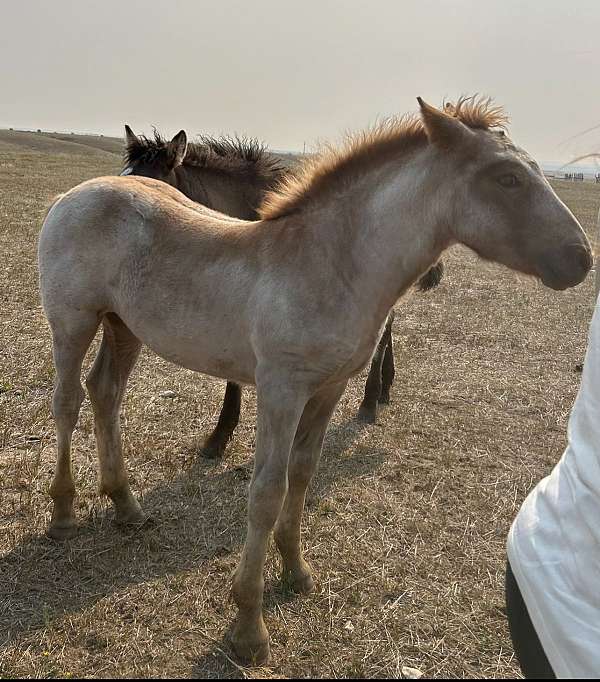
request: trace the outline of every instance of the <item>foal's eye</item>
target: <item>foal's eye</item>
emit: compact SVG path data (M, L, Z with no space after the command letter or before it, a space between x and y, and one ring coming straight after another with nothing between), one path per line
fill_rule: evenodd
M514 188L520 185L520 183L516 175L512 174L507 174L500 176L497 180L500 185L506 188Z

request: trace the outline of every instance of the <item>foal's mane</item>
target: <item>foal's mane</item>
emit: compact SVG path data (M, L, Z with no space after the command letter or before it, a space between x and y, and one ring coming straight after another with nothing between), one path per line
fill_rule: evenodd
M259 210L260 217L264 220L276 219L296 212L340 182L349 182L370 166L398 156L426 143L427 138L421 118L417 114L385 119L370 129L347 136L340 148L326 143L319 153L307 159L290 173L283 176L278 186L267 194ZM459 98L456 103L446 102L443 107L445 113L455 117L472 129L505 128L509 120L501 107L493 105L491 98L476 96Z
M278 178L286 170L279 158L269 152L264 144L257 139L240 136L222 136L218 138L206 135L199 135L196 141L188 144L186 155L181 165L223 172L229 174L250 174L268 179ZM151 138L140 134L136 140L128 144L124 153L125 164L130 165L143 161L151 163L160 155L166 152L169 141L155 129Z

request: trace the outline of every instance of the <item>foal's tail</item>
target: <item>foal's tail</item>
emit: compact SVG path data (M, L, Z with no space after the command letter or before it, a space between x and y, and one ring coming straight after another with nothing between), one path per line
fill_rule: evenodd
M439 261L434 265L419 279L415 285L418 291L423 292L427 291L438 286L442 279L444 270L444 266L442 261Z

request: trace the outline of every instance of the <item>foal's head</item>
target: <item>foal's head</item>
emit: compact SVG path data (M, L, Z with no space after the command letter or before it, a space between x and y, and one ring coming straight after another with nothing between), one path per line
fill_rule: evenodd
M563 289L581 283L592 266L592 253L590 245L578 221L555 193L536 162L522 149L516 146L498 125L507 121L498 108L490 108L486 101L461 100L456 106L446 107L444 113L419 99L424 126L433 154L450 179L451 194L448 221L452 237L476 251L480 256L506 265L514 269L537 277L546 285L554 289Z
M155 131L153 139L135 135L129 126L125 124L125 166L120 175L134 175L154 178L176 186L175 169L182 164L187 152L187 134L182 130L173 137L171 141L167 141Z

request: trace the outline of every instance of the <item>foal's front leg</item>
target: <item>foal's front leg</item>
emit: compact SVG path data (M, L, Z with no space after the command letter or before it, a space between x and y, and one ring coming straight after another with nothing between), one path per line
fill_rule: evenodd
M269 638L262 614L262 606L264 585L263 572L270 534L280 514L287 489L288 460L296 431L306 400L297 390L288 388L276 380L264 379L257 382L257 401L258 405L256 447L254 471L249 490L247 538L233 582L233 598L239 610L231 635L232 643L237 656L243 661L257 665L266 662L269 657Z
M310 399L303 412L292 447L288 470L288 489L283 508L275 528L275 541L281 554L283 566L282 581L288 584L295 592L306 593L312 591L314 584L310 567L303 557L301 545L301 521L307 488L318 466L325 434L333 412L345 388L347 381L321 391Z

